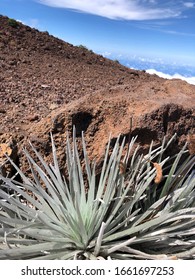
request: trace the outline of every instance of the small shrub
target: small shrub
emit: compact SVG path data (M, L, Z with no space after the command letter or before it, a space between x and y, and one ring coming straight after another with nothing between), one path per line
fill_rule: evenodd
M115 63L120 64L119 60L115 59L114 61Z
M78 45L78 47L84 50L88 50L88 48L86 46L82 45Z
M18 23L16 20L10 18L9 20L8 18L8 22L9 26L14 27L12 28L17 28L19 24Z

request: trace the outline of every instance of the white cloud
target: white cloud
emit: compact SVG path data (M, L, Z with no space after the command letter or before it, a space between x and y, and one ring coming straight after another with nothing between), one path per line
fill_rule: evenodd
M181 15L183 9L183 5L177 5L173 4L173 1L169 0L163 2L158 0L93 0L95 1L89 0L35 0L41 3L53 7L66 8L76 10L82 12L101 16L106 17L112 19L139 20L143 20L160 19L177 17Z
M38 28L39 26L39 20L35 18L31 18L33 19L29 19L27 22L28 25L33 28Z
M105 57L108 57L112 55L112 53L107 51L103 52L101 52L101 55Z
M183 32L179 32L171 30L158 30L164 33L172 34L173 35L177 35L186 36L195 37L195 33L189 33Z
M170 21L166 20L167 21L162 21L158 20L160 21L152 21L140 23L135 25L136 26L142 29L151 30L153 30L168 34L183 36L195 37L195 33L192 33L179 31L164 29L164 27L173 25L172 24L170 19Z
M24 21L22 20L16 20L19 22L25 25L27 25L33 28L38 28L39 26L39 20L35 18L30 18L32 19L28 19Z
M179 74L177 74L171 75L167 74L157 71L154 69L149 69L145 71L150 74L155 74L159 76L160 77L167 79L180 79L185 81L189 83L190 84L191 84L195 85L195 77L185 77Z
M195 3L191 2L185 2L184 5L186 8L191 8L195 7Z
M25 24L25 22L18 19L15 20L20 23Z

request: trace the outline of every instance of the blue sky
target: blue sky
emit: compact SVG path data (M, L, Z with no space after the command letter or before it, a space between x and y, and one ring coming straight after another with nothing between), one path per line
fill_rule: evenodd
M84 45L95 52L103 54L108 57L120 60L125 64L131 66L131 60L137 61L138 68L142 63L142 67L154 68L161 71L162 69L154 67L160 64L165 68L169 66L177 67L177 72L181 70L181 74L185 74L182 69L191 68L191 74L195 76L195 1L193 0L127 0L23 0L0 0L0 14L19 20L26 24L36 28L42 31L46 31L55 36L75 45Z

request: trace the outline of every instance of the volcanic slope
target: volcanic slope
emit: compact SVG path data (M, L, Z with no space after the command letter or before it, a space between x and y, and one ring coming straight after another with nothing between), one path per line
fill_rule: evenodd
M28 123L30 119L37 121L43 118L55 107L59 107L78 99L90 93L96 94L97 91L105 90L109 91L111 87L125 84L129 85L131 91L136 90L137 86L142 83L149 83L155 80L158 84L159 78L151 76L145 73L129 69L100 55L97 55L81 46L77 47L65 42L50 35L46 32L40 32L18 22L16 27L10 26L10 20L6 17L0 15L0 102L1 106L0 110L4 116L1 119L1 130L8 131L11 127L12 131L20 129L20 125Z

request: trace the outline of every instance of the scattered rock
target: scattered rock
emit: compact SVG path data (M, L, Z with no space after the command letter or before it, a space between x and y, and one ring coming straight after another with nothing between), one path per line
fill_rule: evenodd
M0 108L0 113L5 114L6 112L6 110L2 108Z
M50 88L50 86L48 85L43 84L42 83L41 88L46 89Z
M9 145L5 143L1 143L0 146L0 158L2 158L6 155L10 156L12 152L12 150Z
M190 155L195 155L195 134L188 134L187 141L188 139L188 146Z
M30 122L37 121L39 118L40 117L36 114L32 115L27 116L26 120L28 120Z
M52 103L49 107L50 110L54 110L60 106L56 105L58 104Z

